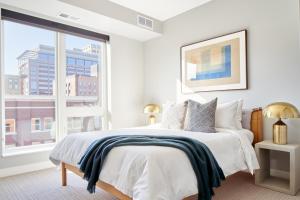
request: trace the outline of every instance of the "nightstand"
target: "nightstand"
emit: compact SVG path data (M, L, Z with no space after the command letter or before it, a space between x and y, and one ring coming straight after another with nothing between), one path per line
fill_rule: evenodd
M255 145L256 154L260 165L260 169L255 171L255 183L260 186L265 187L277 191L285 193L292 195L295 195L300 188L300 144L296 144L278 145L271 142L273 141L263 141ZM280 178L279 176L276 176L271 173L270 164L270 153L273 151L285 152L282 155L288 156L289 164L289 169L288 176L284 178Z

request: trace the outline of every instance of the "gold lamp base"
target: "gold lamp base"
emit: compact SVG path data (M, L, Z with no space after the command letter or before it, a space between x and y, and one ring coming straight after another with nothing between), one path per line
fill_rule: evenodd
M149 124L155 124L156 120L156 117L154 115L150 115L149 118Z
M283 145L287 144L287 126L280 118L273 126L273 143Z

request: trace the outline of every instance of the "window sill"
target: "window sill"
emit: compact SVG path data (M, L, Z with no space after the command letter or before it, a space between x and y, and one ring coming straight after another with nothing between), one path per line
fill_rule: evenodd
M17 133L15 132L6 132L5 134L6 136L10 136L17 135Z
M11 148L5 151L3 151L2 156L3 157L10 157L23 155L32 154L43 152L51 151L54 148L55 144L56 143L51 143L53 144L36 145L35 146L17 147Z
M31 131L31 133L43 133L47 131L48 130L35 130Z

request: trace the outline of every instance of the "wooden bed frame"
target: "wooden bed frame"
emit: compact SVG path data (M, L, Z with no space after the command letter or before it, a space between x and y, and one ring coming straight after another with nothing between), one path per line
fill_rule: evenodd
M251 116L251 121L250 123L252 133L253 131L254 136L253 145L263 140L263 123L262 110L263 109L259 108L257 109L253 109ZM132 200L132 198L124 194L118 190L113 186L109 184L99 180L96 184L96 186L105 191L122 200ZM66 186L67 184L67 170L71 171L81 177L83 177L83 173L76 167L62 162L61 165L62 171L61 169L62 181L62 186ZM185 200L192 200L197 199L197 195L193 195L182 199Z

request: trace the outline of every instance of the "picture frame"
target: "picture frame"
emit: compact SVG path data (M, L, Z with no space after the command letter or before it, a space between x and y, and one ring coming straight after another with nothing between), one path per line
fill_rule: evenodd
M237 90L247 89L247 30L240 31L213 38L190 44L181 47L181 89L183 94L212 91Z

